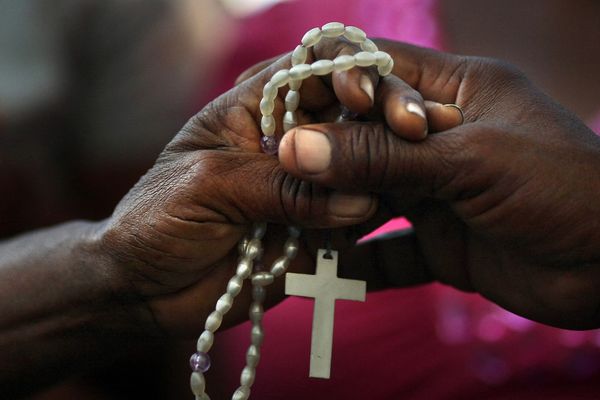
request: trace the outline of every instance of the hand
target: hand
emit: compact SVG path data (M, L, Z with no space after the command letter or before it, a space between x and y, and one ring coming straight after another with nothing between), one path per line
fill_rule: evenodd
M284 169L298 178L337 190L375 193L381 196L379 211L387 216L407 215L414 225L416 236L402 242L402 253L396 244L374 243L396 269L401 269L407 284L410 279L409 269L420 279L425 275L465 290L474 290L509 310L534 320L568 328L590 328L600 326L600 207L596 206L600 193L600 140L581 121L536 89L519 71L498 61L480 58L455 56L381 40L379 47L391 53L395 61L394 74L420 92L427 101L459 104L465 112L465 124L430 136L422 142L408 142L381 123L343 124L317 124L288 131L281 142L279 157ZM303 151L305 141L319 141L318 156ZM393 86L394 78L385 78L379 83L378 92L380 96ZM385 100L376 97L375 102L385 105Z
M147 301L160 326L170 333L197 333L202 329L204 319L213 308L216 300L224 291L227 281L235 271L237 255L236 245L254 220L316 228L333 228L353 225L369 219L377 209L377 200L373 195L331 190L292 178L281 167L276 157L266 155L260 151L259 108L263 86L275 71L289 66L288 55L214 101L192 119L164 150L154 166L120 203L100 234L102 252L110 254L116 269L131 283L133 290ZM357 69L330 77L312 78L303 83L299 116L301 124L332 120L339 114L340 105L338 98L347 99L346 105L353 111L367 113L371 108L378 79L374 71ZM422 116L411 112L404 106L410 102L415 107L425 108L420 95L397 79L391 79L395 86L380 96L384 102L395 105L381 113L400 134L410 139L422 139L425 123ZM266 262L281 255L283 241L287 236L283 228L276 229L266 237ZM337 42L325 42L315 50L320 58L355 51L350 45ZM233 320L246 319L249 295L245 290L236 301L236 307L227 315ZM303 245L293 266L297 270L310 271L314 266L311 255ZM277 122L282 120L284 92L282 88L274 113ZM434 122L443 127L455 123L441 111ZM283 298L282 280L278 280L271 301ZM276 134L282 135L280 123Z

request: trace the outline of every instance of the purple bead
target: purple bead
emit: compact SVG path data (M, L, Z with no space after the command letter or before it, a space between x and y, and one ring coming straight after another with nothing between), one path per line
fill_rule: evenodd
M211 365L211 361L209 355L203 352L196 352L191 356L190 361L190 366L194 372L200 372L204 373L209 369Z
M264 153L271 155L275 155L278 151L278 142L275 136L262 136L260 142L261 147Z

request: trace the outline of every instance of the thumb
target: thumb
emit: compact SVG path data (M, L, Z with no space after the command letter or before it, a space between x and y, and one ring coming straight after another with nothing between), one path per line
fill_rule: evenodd
M433 135L420 142L407 141L394 134L382 123L372 123L351 122L347 123L316 124L300 127L287 132L280 143L279 152L279 160L285 170L295 177L334 189L353 192L382 192L408 195L409 197L436 196L438 191L455 178L462 170L467 160L465 140L472 136L461 133L468 127L464 126Z

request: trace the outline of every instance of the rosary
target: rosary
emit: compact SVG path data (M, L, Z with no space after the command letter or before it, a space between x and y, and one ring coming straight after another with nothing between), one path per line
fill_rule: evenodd
M264 87L260 108L262 114L261 125L262 136L260 142L263 152L272 155L277 153L278 141L275 135L275 121L272 114L279 88L289 84L289 90L285 98L284 132L297 126L296 112L300 98L299 90L303 80L313 75L320 76L348 70L354 67L367 67L376 66L380 76L389 75L393 68L393 61L390 55L379 50L361 29L336 22L332 22L308 31L291 55L292 68L277 71ZM214 311L207 317L204 330L197 341L197 352L192 355L190 362L192 370L190 385L196 400L209 400L204 374L211 367L208 353L214 343L214 334L220 326L224 315L231 309L235 297L240 293L244 280L249 279L252 285L252 301L249 311L249 316L252 326L250 335L251 343L246 354L246 365L241 372L240 385L233 395L231 400L245 400L249 398L251 387L254 381L264 335L262 324L263 306L266 295L265 287L274 282L275 278L283 275L298 252L300 230L292 225L288 229L289 237L283 247L283 255L275 260L268 271L259 270L253 266L262 256L262 240L266 232L267 223L256 223L248 236L240 241L238 249L240 255L235 275L229 280L225 293L218 299ZM285 294L315 298L310 361L310 377L329 378L330 372L335 299L365 301L366 282L337 278L338 253L330 249L319 249L317 255L316 275L286 273ZM314 46L323 38L337 38L342 36L350 42L359 45L362 51L353 55L342 55L332 60L322 59L306 65L308 48Z

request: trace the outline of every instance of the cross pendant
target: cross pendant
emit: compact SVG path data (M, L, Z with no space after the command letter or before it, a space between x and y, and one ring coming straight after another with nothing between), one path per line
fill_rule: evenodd
M315 298L312 332L310 366L310 377L324 378L328 379L330 375L335 301L337 299L364 301L366 292L366 282L357 280L343 279L337 277L338 251L327 251L323 249L318 249L316 275L311 275L292 273L286 273L285 294Z

